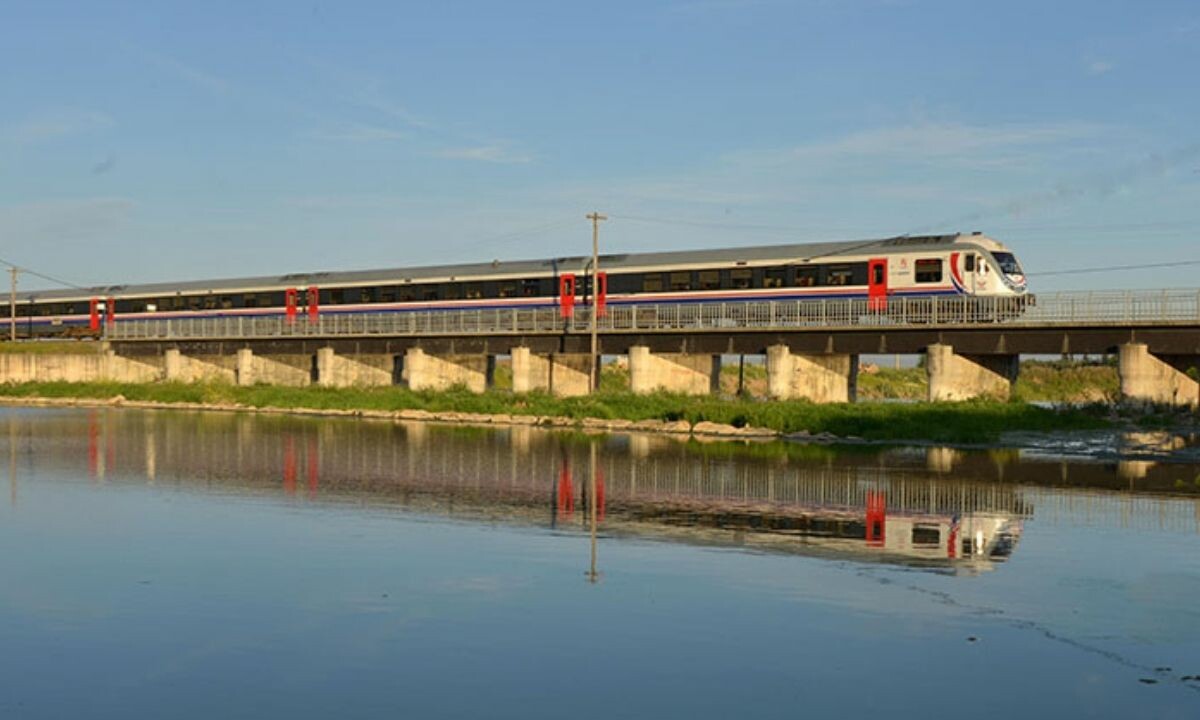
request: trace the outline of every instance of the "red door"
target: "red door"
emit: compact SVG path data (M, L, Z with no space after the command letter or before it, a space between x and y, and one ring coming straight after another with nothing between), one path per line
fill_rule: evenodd
M317 286L311 286L307 288L306 294L308 318L310 323L317 323L319 316L319 290Z
M559 277L559 297L560 313L563 318L572 318L574 314L574 310L576 289L576 276L573 274L564 274Z
M887 278L887 259L871 259L868 263L868 309L873 310L886 310L888 289Z
M294 323L297 315L297 306L298 290L295 288L288 288L285 292L285 312L286 320L288 324Z

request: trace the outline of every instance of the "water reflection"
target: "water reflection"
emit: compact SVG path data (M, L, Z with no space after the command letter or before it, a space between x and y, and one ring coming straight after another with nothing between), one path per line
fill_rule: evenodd
M276 493L295 501L354 501L477 520L535 525L596 536L626 536L896 564L970 574L993 569L1017 550L1025 521L1036 512L1059 520L1104 517L1123 524L1145 522L1193 533L1200 527L1194 467L1150 462L1074 462L1007 451L968 452L943 448L848 451L804 446L704 444L646 435L591 437L520 427L492 429L228 414L92 410L8 416L10 504L17 506L17 423L37 425L29 439L42 462L84 472L96 483L144 481L237 493ZM1115 493L1119 488L1187 495L1188 503L1140 493ZM1044 490L1062 487L1091 489L1085 493ZM597 577L594 544L588 579Z

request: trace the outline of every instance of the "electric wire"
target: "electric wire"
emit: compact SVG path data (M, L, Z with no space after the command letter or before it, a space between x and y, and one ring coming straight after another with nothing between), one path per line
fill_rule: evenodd
M1144 264L1136 264L1100 267L1080 268L1032 273L1026 275L1040 277L1054 275L1098 273L1165 268L1200 265L1200 259Z
M87 290L91 289L42 272L37 271L10 261L0 257L0 264L16 269L20 272L37 277L52 283L72 289L81 290Z

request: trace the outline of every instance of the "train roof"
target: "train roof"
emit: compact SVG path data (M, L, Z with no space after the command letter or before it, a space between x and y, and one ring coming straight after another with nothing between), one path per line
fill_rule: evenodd
M315 272L212 280L100 286L81 289L30 291L17 294L20 301L166 295L201 292L276 291L291 287L318 286L336 286L457 279L475 279L488 276L511 277L544 275L549 272L567 272L582 273L590 262L590 255L537 260L497 261L481 263L403 267L376 270ZM948 234L899 237L853 241L787 244L678 251L600 255L601 269L611 272L627 269L678 264L758 264L768 261L803 262L819 258L861 253L873 249L915 251L937 248L942 249L959 241L991 240L981 235Z

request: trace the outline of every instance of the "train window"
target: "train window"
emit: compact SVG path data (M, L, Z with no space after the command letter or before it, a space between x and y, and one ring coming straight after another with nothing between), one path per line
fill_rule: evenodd
M401 286L398 290L398 298L400 302L409 302L414 301L417 297L417 290L411 286Z
M209 310L216 309L217 305L217 297L212 295L208 295L203 298L203 305L204 309ZM122 311L122 309L118 304L118 312Z
M521 281L521 295L524 297L536 297L540 295L540 281L536 279L527 279Z
M935 526L927 526L917 525L912 528L912 545L939 546L941 533L939 528Z
M358 295L358 301L363 304L375 302L375 288L371 287L360 287Z
M242 296L242 307L247 308L252 308L256 306L257 299L255 294L251 293L247 293Z
M884 283L884 265L880 263L873 266L872 271L873 273L872 284L879 285Z
M482 299L484 296L484 291L485 289L483 283L469 283L465 285L465 293L464 297L467 299ZM452 296L447 295L447 299L456 299L460 296L456 293Z
M514 281L502 281L498 283L498 296L501 298L517 297L517 283Z
M797 287L812 287L817 285L819 281L820 269L818 266L806 266L797 268L796 283Z
M852 265L830 265L826 267L826 284L832 286L844 286L853 284L854 276Z
M731 284L734 289L748 289L752 287L753 281L753 274L752 270L743 268L735 269L730 272Z
M345 304L345 290L341 288L336 288L329 291L328 299L323 300L319 298L319 301L322 301L332 305Z
M716 270L698 271L698 282L700 290L715 290L720 289L720 272Z
M932 258L930 259L918 259L915 263L915 279L917 283L930 283L941 282L943 274L942 267L942 260L938 258Z
M970 253L965 256L964 265L964 270L967 272L975 272L975 267L976 259L975 255Z
M438 285L429 284L421 287L422 293L422 298L427 301L438 300L439 298Z
M769 288L785 287L787 279L787 268L781 267L773 267L765 269L764 278L764 287Z
M673 272L669 273L669 288L673 291L686 291L691 289L691 273L687 271Z
M660 292L664 289L663 281L663 277L661 273L647 273L643 278L642 291L647 293L656 292Z
M379 301L385 303L390 303L396 301L396 292L394 287L384 287L380 288Z
M232 296L222 296L220 299L220 307L223 309L232 309L234 304Z

